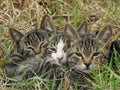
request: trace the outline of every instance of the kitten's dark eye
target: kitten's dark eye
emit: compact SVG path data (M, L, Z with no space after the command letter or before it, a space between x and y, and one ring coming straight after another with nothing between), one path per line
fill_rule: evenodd
M81 53L76 52L75 54L80 57L83 57Z
M27 49L29 49L33 50L35 49L31 46L28 46Z
M56 49L54 48L50 48L51 51L56 52Z
M94 54L93 52L93 57L96 56L97 56L101 53L99 52L95 52Z

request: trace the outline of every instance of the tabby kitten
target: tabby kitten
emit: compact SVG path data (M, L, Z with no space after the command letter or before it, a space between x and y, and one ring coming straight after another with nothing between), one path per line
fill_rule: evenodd
M96 35L89 33L88 34L87 28L87 24L85 21L78 29L77 31L73 30L68 30L69 34L68 32L67 37L73 38L71 39L74 40L69 42L74 44L73 45L67 54L68 60L67 62L69 66L71 69L71 83L74 87L74 83L77 83L78 87L77 86L78 90L87 90L87 88L79 85L91 85L91 83L87 80L92 78L90 76L91 71L95 68L97 68L103 64L109 63L108 62L109 49L105 47L106 43L108 42L112 35L112 31L110 26L109 25L105 27ZM75 32L74 34L70 31L74 31Z
M63 32L61 30L61 32L54 29L52 22L51 24L45 26L47 27L45 28L48 28L52 30L53 30L54 33L51 33L51 36L49 38L49 43L47 47L46 52L49 58L50 58L50 57L58 63L61 64L66 63L66 51L65 53L66 44ZM41 24L41 28L44 27L46 27L44 26L45 24L44 23L48 24L46 23L50 23L50 22L49 18L45 18L49 20L43 20L45 21Z
M10 30L10 35L14 42L16 43L17 49L14 53L10 55L8 59L8 63L7 63L4 65L6 73L7 76L13 78L16 82L24 80L29 79L32 77L41 75L48 71L50 71L46 76L45 74L44 78L49 79L53 79L55 75L58 80L56 80L57 87L60 81L59 79L64 77L64 71L62 67L54 60L49 59L49 57L47 55L46 50L49 43L49 42L52 38L55 33L55 30L48 16L46 15L45 15L42 20L40 28L40 30L36 30L36 29L28 31L24 36L21 32L12 28Z
M100 32L99 32L97 36L93 34L87 32L87 24L85 21L78 29L77 31L79 35L76 34L76 40L78 37L78 41L76 43L71 49L68 55L69 58L68 62L70 67L71 67L75 70L79 70L86 73L89 73L91 70L99 65L99 61L102 64L106 64L104 63L108 62L107 58L109 54L109 48L108 50L105 46L107 42L111 38L112 34L112 31L110 26L109 25L103 28L104 29Z

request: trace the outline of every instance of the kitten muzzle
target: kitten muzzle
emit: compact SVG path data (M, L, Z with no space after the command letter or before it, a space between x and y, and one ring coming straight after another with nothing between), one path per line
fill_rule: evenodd
M57 59L59 62L62 61L63 57L57 57Z
M34 53L37 54L41 53L41 51L38 47L37 49L34 49Z

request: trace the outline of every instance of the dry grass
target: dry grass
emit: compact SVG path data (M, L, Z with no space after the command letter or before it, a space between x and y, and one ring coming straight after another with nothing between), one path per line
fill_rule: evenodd
M113 30L113 39L120 37L120 1L114 0L70 0L0 0L0 65L2 65L5 63L4 62L9 55L11 51L14 46L9 35L9 33L8 31L10 27L15 28L18 30L19 30L24 33L31 29L38 28L39 28L40 22L43 16L46 14L50 15L53 19L55 25L58 30L63 30L66 23L70 23L71 24L76 28L85 20L88 21L89 28L93 33L102 29L105 25L109 24L112 26ZM0 78L0 88L4 87L2 84L2 75ZM1 74L3 73L1 69ZM1 89L4 90L6 89ZM113 89L108 89L111 90Z

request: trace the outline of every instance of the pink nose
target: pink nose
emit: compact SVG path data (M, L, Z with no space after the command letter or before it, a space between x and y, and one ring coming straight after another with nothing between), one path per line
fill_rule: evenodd
M62 57L57 57L57 60L60 61L64 58Z

